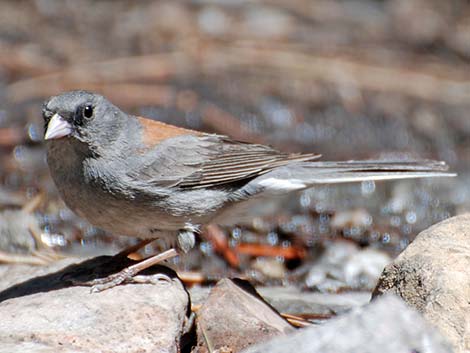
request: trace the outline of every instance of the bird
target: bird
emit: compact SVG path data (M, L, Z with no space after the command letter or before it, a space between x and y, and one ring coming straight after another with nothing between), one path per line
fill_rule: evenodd
M209 223L228 224L236 222L236 218L246 212L250 203L319 185L374 180L454 176L445 162L430 160L377 160L321 161L318 153L286 153L269 146L234 140L227 136L182 128L154 120L127 114L101 95L83 90L74 90L54 96L44 102L42 112L45 124L44 140L47 147L47 160L51 176L65 204L74 212L95 226L111 233L139 238L144 244L155 239L164 239L170 249L105 278L95 279L91 284L94 291L100 291L121 283L134 276L144 268L190 250L195 244L195 236L203 226Z

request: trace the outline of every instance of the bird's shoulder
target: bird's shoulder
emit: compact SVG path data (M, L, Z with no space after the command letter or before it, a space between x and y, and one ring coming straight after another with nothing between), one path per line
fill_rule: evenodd
M142 117L135 117L137 121L141 128L142 134L142 142L146 147L151 148L155 147L162 142L170 138L181 136L201 136L206 135L202 132L198 131L180 127L169 124L159 121Z

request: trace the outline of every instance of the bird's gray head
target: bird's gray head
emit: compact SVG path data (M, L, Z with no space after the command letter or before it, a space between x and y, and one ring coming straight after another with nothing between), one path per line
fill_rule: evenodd
M127 120L127 115L100 95L84 91L71 91L52 97L43 104L43 115L45 122L45 132L44 139L50 141L57 141L74 140L78 142L74 144L83 150L88 150L88 152L96 152L101 147L107 146L111 144L118 138L118 134Z

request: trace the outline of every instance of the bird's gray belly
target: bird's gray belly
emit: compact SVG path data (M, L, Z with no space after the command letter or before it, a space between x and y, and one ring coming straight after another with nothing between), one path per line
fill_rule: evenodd
M184 228L186 221L184 217L176 217L152 205L134 200L119 199L103 191L99 191L86 185L81 185L81 188L71 188L67 190L61 190L62 197L69 208L81 217L89 221L92 225L115 234L139 237L140 238L155 238L167 233Z

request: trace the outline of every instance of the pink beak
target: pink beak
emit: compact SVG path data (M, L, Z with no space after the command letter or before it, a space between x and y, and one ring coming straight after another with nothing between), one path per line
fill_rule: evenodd
M69 122L63 119L63 117L56 113L52 117L48 124L47 129L45 133L44 139L46 140L57 139L68 136L72 133L72 127Z

